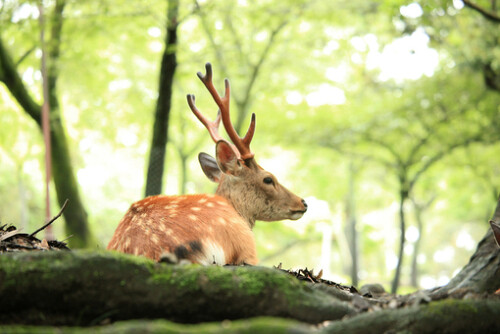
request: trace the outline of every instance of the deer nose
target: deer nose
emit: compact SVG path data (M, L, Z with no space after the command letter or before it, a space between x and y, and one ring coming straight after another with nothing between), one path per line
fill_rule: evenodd
M303 198L301 201L304 206L305 210L306 212L308 207L308 206L305 200Z

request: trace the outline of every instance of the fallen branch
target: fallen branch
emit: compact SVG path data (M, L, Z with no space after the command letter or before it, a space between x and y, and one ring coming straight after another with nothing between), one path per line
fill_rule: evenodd
M50 221L40 228L35 231L29 235L29 237L33 237L34 236L38 233L46 228L50 225L57 219L61 216L63 212L66 207L69 200L67 199L66 199L61 209L57 215L53 217Z

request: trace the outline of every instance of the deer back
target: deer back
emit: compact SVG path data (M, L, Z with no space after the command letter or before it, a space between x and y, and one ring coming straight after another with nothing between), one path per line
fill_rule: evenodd
M163 254L174 254L177 261L183 259L202 264L257 264L257 260L254 236L248 223L237 213L233 207L225 198L215 195L198 195L170 196L161 195L148 197L133 204L120 222L113 237L109 243L108 249L138 255L142 255L158 261Z

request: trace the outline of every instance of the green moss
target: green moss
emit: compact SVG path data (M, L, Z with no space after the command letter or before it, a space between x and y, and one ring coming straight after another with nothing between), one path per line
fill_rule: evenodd
M158 264L152 271L150 281L155 284L161 284L171 286L176 286L184 288L188 288L191 287L195 290L197 284L196 283L200 274L194 265L182 266L171 265L163 264Z
M473 315L478 313L477 307L475 303L471 301L469 302L465 300L447 299L430 303L425 310L429 315L439 317L445 317L452 316L450 313L450 309L456 310L460 312L464 312L464 313Z
M30 280L17 281L12 278L22 275L34 275L43 280L52 280L57 281L61 274L72 276L72 268L91 263L106 262L106 269L112 270L117 267L135 265L135 274L138 274L141 270L146 272L152 270L154 263L150 260L143 258L118 253L103 251L98 252L86 250L77 250L79 251L29 252L25 252L6 254L0 255L0 278L2 278L2 284L0 287L0 291L19 284L33 284ZM96 269L87 274L96 277L101 277L106 274L101 270ZM79 278L75 276L75 280Z
M203 323L194 325L180 324L164 320L151 320L153 321L140 320L124 321L105 326L83 328L79 327L15 326L0 326L0 332L16 334L32 333L36 332L41 334L50 333L77 333L81 334L94 333L105 333L109 334L118 333L186 333L190 334L205 333L215 333L219 334L232 333L278 333L289 333L292 331L296 333L308 333L313 329L309 326L293 320L279 318L263 317L244 320Z

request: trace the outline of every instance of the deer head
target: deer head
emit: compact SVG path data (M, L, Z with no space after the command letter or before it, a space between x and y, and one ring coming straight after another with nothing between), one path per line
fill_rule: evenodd
M238 135L231 122L230 115L230 85L228 79L225 80L225 94L222 98L215 89L212 79L212 71L211 64L207 62L205 75L199 72L197 74L208 90L219 108L216 120L210 121L196 108L194 95L187 95L187 101L192 111L207 129L211 137L216 144L216 159L205 153L199 153L199 161L206 176L211 180L219 184L216 194L226 198L234 207L237 212L253 226L256 220L269 221L288 219L297 220L307 211L307 205L305 201L291 192L279 183L275 176L258 165L250 148L250 144L255 132L256 118L253 112L250 125L246 135L242 138ZM221 137L218 130L221 120L232 144Z

